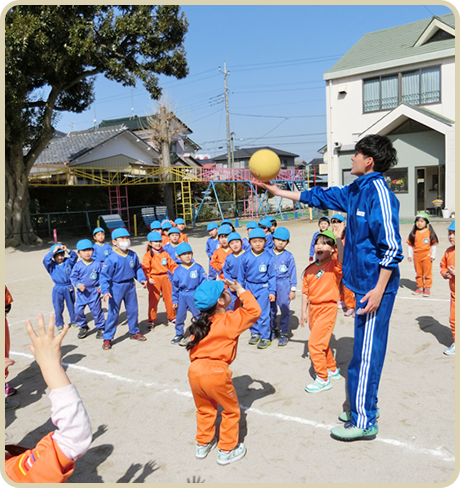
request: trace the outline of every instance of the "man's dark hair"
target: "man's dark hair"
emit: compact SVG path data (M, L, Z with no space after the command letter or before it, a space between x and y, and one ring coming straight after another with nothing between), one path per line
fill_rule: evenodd
M374 161L374 170L378 172L384 173L397 164L397 157L396 152L390 140L386 136L374 135L369 135L358 141L355 147L355 151L360 153L366 157L372 157Z

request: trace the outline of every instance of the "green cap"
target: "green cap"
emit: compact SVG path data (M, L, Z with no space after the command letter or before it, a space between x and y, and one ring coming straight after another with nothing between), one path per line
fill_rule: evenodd
M326 236L332 239L333 239L334 243L336 243L337 242L333 232L329 230L326 230L321 232L318 234Z
M430 218L428 213L421 211L416 214L415 219L419 218L420 217L426 219L428 223Z

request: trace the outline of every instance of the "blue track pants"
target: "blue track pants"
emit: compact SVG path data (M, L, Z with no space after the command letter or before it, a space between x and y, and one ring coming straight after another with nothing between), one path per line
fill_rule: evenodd
M133 335L139 332L138 319L138 305L135 282L131 281L132 282L112 283L111 292L112 298L109 298L108 312L103 339L106 340L112 340L115 334L117 326L121 303L124 301L126 311L129 330L129 333Z
M73 285L69 284L67 285L55 284L52 291L52 299L53 305L55 312L55 325L56 327L64 325L63 315L64 309L64 302L66 303L67 307L70 317L70 323L75 324L75 313L74 309L75 299L75 294Z

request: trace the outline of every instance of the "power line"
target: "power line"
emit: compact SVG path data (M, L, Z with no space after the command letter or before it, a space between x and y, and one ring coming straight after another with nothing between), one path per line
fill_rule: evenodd
M287 119L292 118L311 118L326 117L326 114L322 115L315 115L295 116L288 116L290 117L282 116L261 115L247 114L245 114L231 113L231 115L240 116L250 117L263 118L283 118Z

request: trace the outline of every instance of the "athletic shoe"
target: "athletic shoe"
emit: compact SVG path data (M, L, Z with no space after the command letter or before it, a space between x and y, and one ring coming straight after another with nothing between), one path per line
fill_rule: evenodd
M270 340L273 341L277 338L279 337L279 330L277 329L275 329L271 331Z
M217 439L213 438L211 442L205 445L200 445L196 444L196 458L201 459L203 459L207 457L208 453L216 447L217 443Z
M257 345L260 340L260 335L256 334L252 334L251 337L248 342L249 345Z
M9 399L11 398L6 397L5 400L5 410L12 410L18 408L20 405L19 401L13 400Z
M444 354L450 356L455 355L455 344L454 342L451 346L444 351Z
M279 337L278 344L278 346L283 346L287 345L288 341L288 337L287 334L281 333Z
M6 389L6 396L9 397L17 393L17 389L12 387L7 386Z
M168 326L171 325L169 326L174 326L176 322L176 319L172 319L174 320L167 320L169 321L165 324Z
M136 340L139 341L145 341L148 339L140 333L139 331L138 333L130 335L130 339Z
M235 462L244 457L247 451L243 443L239 443L233 450L227 452L219 449L218 454L217 463L220 465L226 465Z
M63 326L58 326L56 327L58 334L62 332L63 330Z
M72 322L69 326L70 329L78 329L80 328L77 324L73 323Z
M430 289L424 289L423 292L423 296L425 297L429 297L430 295Z
M183 347L185 347L191 339L190 340L190 336L188 337L184 337L180 340L179 345Z
M340 372L340 368L335 368L337 369L333 372L328 369L328 380L332 380L336 381L341 379Z
M351 411L343 411L338 417L339 420L343 422L347 422L351 421L352 416L351 415ZM377 421L380 417L380 413L378 409L376 415L376 419Z
M147 329L150 330L152 330L155 326L154 322L149 321L147 325Z
M338 310L339 309L343 309L344 305L345 305L343 301L341 300L340 299L337 303Z
M311 383L305 387L305 390L310 393L315 393L323 391L330 390L332 387L332 385L328 378L326 381L317 376L315 380Z
M112 348L112 344L110 340L104 340L103 343L102 347L104 350L108 350Z
M271 342L271 340L269 339L260 339L260 340L257 345L257 348L260 349L264 349L270 346Z
M342 425L331 429L331 437L337 440L348 442L360 440L371 440L375 439L378 432L378 425L374 425L369 427L365 429L360 428L356 426L349 421Z
M423 293L423 289L421 288L417 288L416 290L411 293L414 295L422 295Z
M183 338L185 336L181 335L175 335L175 336L171 341L172 344L176 344L180 343L180 342Z
M103 338L104 329L98 329L97 333L96 334L96 339L98 339L98 340Z
M78 333L77 338L81 339L85 338L88 334L90 329L89 328L88 326L83 326L85 327L81 327L79 332Z
M354 316L355 310L356 309L348 309L344 314L344 316L348 317L350 316Z

